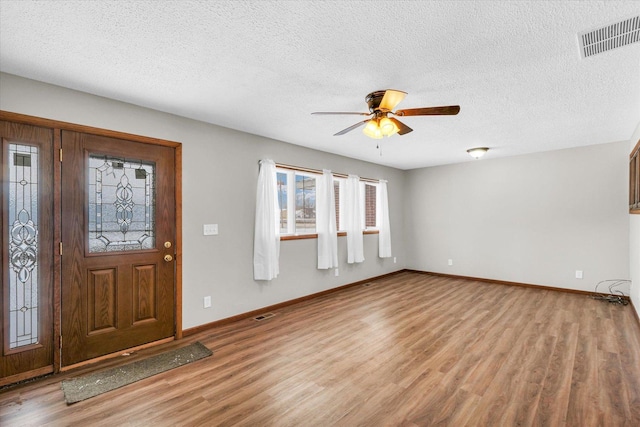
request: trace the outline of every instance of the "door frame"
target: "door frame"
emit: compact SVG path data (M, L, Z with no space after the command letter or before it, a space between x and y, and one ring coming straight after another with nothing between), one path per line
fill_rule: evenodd
M182 144L178 142L120 132L32 116L0 110L0 120L48 128L53 130L54 155L53 168L54 180L53 184L54 194L54 216L53 220L54 228L54 247L59 248L61 243L61 171L62 165L60 156L64 156L62 149L62 130L71 131L109 137L141 143L164 146L173 148L175 153L175 235L175 297L174 308L175 322L173 339L181 339L183 334L182 327ZM53 359L54 373L70 367L61 367L61 287L62 283L61 270L61 262L62 258L59 250L54 252L53 273L53 301L54 325L53 338L54 342ZM87 363L97 360L95 359L82 363ZM104 356L97 359L102 359L109 356Z

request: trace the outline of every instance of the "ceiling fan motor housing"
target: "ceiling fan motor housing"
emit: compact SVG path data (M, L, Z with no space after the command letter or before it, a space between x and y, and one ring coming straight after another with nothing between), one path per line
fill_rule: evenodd
M375 91L371 93L368 94L365 99L369 107L370 112L372 113L376 111L379 107L382 100L386 92L386 90L382 90L380 91Z

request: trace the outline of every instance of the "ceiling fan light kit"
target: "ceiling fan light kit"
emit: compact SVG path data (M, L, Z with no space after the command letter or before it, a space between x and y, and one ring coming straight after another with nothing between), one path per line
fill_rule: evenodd
M382 132L375 119L374 119L367 121L367 122L363 130L363 133L367 136L374 139L380 139L383 137Z
M367 136L374 139L380 139L384 136L388 137L398 133L399 129L397 125L386 116L379 119L375 118L368 121L363 130L363 133Z
M380 139L384 136L388 137L396 134L403 135L413 131L414 130L393 117L388 117L389 115L404 116L445 115L457 115L461 107L457 106L427 107L392 111L405 97L408 93L401 91L389 89L369 93L365 98L369 108L369 113L349 112L315 112L311 114L324 115L356 115L373 116L371 118L355 124L333 135L338 136L343 135L365 124L363 132L366 136L375 139Z
M475 147L477 148L472 148L467 150L467 153L476 159L478 159L485 155L486 153L489 149L488 147Z

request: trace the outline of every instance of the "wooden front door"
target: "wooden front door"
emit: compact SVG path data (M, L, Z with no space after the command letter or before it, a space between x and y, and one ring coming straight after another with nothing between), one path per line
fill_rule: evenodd
M52 154L53 150L53 133L51 129L4 121L0 121L2 173L1 245L2 261L2 303L0 307L0 317L2 324L0 331L0 385L18 381L29 376L53 372L53 207L54 203Z
M175 222L175 153L174 148L63 130L62 135L61 235L62 239L61 327L62 337L61 364L65 366L173 336L175 332Z

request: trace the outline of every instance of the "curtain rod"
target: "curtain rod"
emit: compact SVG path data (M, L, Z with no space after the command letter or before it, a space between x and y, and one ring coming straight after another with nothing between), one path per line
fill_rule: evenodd
M314 169L295 166L278 163L275 163L276 167L283 169L305 172L322 175L324 171L320 170ZM379 183L381 180L368 178L360 177L360 181L367 182L375 183ZM339 178L348 178L348 175L346 174L332 172L332 175Z

